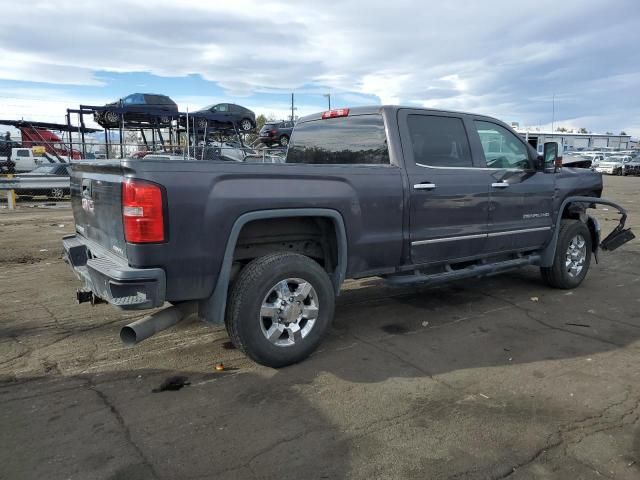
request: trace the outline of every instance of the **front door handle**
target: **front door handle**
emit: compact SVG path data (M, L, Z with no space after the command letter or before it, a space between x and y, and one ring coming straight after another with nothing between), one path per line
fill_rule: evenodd
M501 182L496 182L491 184L492 187L495 188L505 188L509 187L509 183L503 181Z
M412 187L417 190L432 190L436 188L436 184L432 183L425 182L423 183L416 184Z

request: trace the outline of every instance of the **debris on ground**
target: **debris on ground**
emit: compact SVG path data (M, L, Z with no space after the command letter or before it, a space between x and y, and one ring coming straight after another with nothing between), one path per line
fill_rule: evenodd
M222 371L226 368L225 367L223 363L220 363L216 364L215 367L214 367L216 371Z
M490 397L482 393L479 393L480 396L486 399L489 399Z
M565 322L565 325L572 326L588 328L592 327L591 326L587 324L576 323L572 322Z
M531 297L530 300L534 302L538 302L539 300L539 298L537 297Z
M176 391L181 389L185 386L190 384L188 377L184 376L173 376L165 379L159 387L152 390L153 393L157 393L165 391Z
M230 341L227 341L222 344L223 349L230 350L232 350L236 348L234 344Z
M423 327L427 327L429 324L429 322L427 321L423 321L422 324Z

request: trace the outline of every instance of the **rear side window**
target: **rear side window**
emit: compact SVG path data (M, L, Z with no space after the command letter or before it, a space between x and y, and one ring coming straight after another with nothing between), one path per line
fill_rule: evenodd
M426 115L408 115L408 124L415 162L426 166L449 167L471 167L472 163L469 145L463 123L460 118Z
M20 157L30 157L30 152L27 150L17 150L16 153L17 156Z
M294 129L288 150L286 163L331 164L385 165L390 163L383 119L380 114L341 117L298 123Z

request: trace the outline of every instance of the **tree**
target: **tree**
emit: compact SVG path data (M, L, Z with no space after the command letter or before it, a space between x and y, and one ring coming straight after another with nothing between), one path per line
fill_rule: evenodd
M563 127L559 127L555 130L558 132L566 132L568 131L567 128Z
M605 132L606 135L613 135L613 133L609 131Z
M627 135L627 134L624 130L620 132L620 135Z
M256 118L256 130L259 131L264 125L267 121L267 117L263 114L259 114Z
M585 127L581 127L578 131L579 133L583 133L584 134L589 133L587 129Z

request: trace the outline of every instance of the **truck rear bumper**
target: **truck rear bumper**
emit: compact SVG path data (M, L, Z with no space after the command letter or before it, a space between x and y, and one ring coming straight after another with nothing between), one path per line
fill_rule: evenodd
M164 270L157 268L138 269L130 267L123 261L111 254L105 249L79 235L72 235L63 238L64 258L76 275L84 284L85 289L93 292L94 296L98 297L117 307L127 310L136 310L153 308L161 306L165 300L166 283Z

